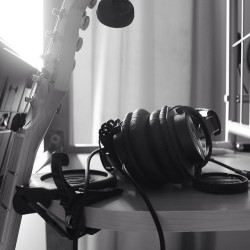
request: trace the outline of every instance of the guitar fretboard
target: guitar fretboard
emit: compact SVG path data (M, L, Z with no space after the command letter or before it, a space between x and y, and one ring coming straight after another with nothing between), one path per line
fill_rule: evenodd
M0 245L4 244L4 242L5 234L9 231L7 226L6 224L8 217L10 213L13 209L12 202L15 191L15 188L18 182L18 177L19 173L17 167L19 166L18 163L19 159L21 156L20 154L16 154L13 152L19 152L23 142L24 137L22 133L17 133L11 137L10 147L8 149L9 153L4 165L8 166L8 169L6 166L3 176L0 192L0 205L1 203L0 212L0 225L1 223L0 232Z

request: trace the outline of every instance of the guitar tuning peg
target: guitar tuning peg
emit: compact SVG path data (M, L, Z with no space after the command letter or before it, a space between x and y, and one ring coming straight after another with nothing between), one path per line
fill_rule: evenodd
M59 10L55 8L52 9L52 14L55 15L59 15L60 14L60 10Z
M47 38L51 37L52 32L50 31L45 31L45 37Z
M50 31L46 31L45 33L45 37L50 38L54 40L57 40L58 38L58 32L56 31L52 32Z
M53 8L52 13L53 15L57 16L60 20L64 18L66 14L66 13L65 9L57 10L59 9Z
M40 57L43 61L44 59L44 62L48 62L50 59L51 55L47 53L43 53L45 54L40 55Z
M25 102L30 103L31 103L32 99L32 97L25 97Z
M90 2L88 6L90 9L94 8L95 4L96 6L97 0L90 0Z
M80 27L82 30L86 30L88 27L90 23L90 19L88 15L87 17L86 11L85 11L82 18L80 25Z
M33 74L32 77L32 81L34 82L38 82L40 78L40 75L36 74Z
M47 69L43 68L41 73L41 77L43 77L45 79L49 79L50 75L49 71Z
M77 41L76 49L77 53L82 47L83 43L83 40L80 36Z
M63 105L64 104L60 103L56 111L57 114L60 114L62 111Z

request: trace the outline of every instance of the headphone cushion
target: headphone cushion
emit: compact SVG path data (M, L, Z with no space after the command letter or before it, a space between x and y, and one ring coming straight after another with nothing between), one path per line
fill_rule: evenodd
M117 154L121 162L125 163L126 164L126 168L131 175L138 181L148 186L151 186L151 184L144 172L142 171L138 165L138 163L134 156L132 151L131 150L131 145L129 135L131 116L132 118L132 114L131 112L127 114L126 114L125 118L124 118L122 126L121 133L115 137L114 138L114 143L116 151Z
M152 153L152 149L150 146L151 142L148 136L150 132L149 121L150 113L143 109L138 109L134 111L130 121L129 136L131 144L131 147L133 154L137 160L139 166L141 171L143 171L150 181L156 186L160 186L166 182L166 178L158 162Z
M190 177L185 170L186 166L181 164L180 160L180 156L177 151L180 149L176 146L173 141L174 140L173 135L173 131L169 129L169 125L168 125L170 118L171 120L170 108L166 106L165 106L161 109L159 117L161 126L161 133L167 149L167 151L169 154L169 156L172 161L174 165L174 170L171 174L176 174L180 177L178 177L178 182L184 182L182 181L190 180Z
M164 141L163 138L161 131L161 126L159 117L160 113L160 110L155 110L155 111L151 113L149 120L150 132L149 136L150 136L151 143L150 143L154 157L158 160L159 164L159 165L164 173L168 181L173 182L179 182L179 177L180 179L179 173L176 169L175 164L172 160L170 154L169 156L168 147Z

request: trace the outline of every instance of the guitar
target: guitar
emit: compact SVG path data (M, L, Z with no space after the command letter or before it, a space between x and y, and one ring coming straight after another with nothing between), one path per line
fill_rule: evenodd
M43 58L44 64L43 70L33 77L33 84L31 94L26 100L27 102L24 114L25 120L23 126L17 127L11 135L11 145L7 151L7 157L4 163L5 168L0 190L0 199L1 203L0 210L0 250L11 250L15 249L21 219L21 215L17 214L13 208L12 202L15 194L17 185L23 185L28 183L32 172L33 165L38 148L54 116L61 104L63 99L69 88L70 78L75 64L74 60L75 52L79 50L82 44L82 40L79 36L79 29L86 29L89 22L89 18L86 14L86 9L94 7L96 0L64 0L60 10L54 10L53 13L58 16L54 29L50 34L48 45Z

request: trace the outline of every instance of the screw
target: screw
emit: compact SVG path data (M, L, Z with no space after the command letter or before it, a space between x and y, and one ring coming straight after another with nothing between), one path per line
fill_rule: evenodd
M90 23L90 19L89 16L85 16L87 15L83 16L83 18L82 22L81 27L80 27L83 31L87 29Z

